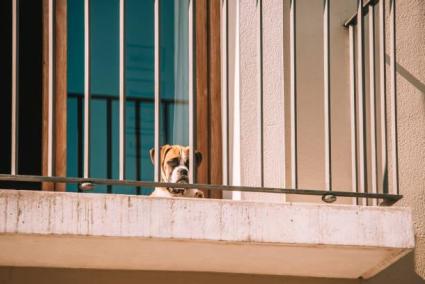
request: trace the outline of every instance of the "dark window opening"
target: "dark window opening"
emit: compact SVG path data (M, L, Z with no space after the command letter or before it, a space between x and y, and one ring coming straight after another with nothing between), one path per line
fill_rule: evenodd
M19 14L19 103L19 129L18 152L19 174L41 175L42 112L42 0L33 1L20 1ZM0 69L1 82L0 87L1 98L0 107L0 129L2 136L0 143L0 174L10 174L11 140L11 99L12 21L12 1L0 1L0 27L3 39L0 43L0 62L2 62ZM40 189L40 183L12 183L0 182L0 188Z

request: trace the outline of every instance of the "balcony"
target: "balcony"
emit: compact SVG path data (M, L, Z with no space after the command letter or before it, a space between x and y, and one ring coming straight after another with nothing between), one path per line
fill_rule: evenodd
M162 98L161 42L161 1L155 0L152 6L153 48L142 51L152 55L151 79L152 98L142 98L128 94L125 41L126 19L125 0L119 0L118 96L92 92L91 39L97 30L91 26L90 0L84 0L84 49L83 92L67 92L61 80L69 74L58 62L65 49L59 26L67 20L59 15L64 3L49 0L43 15L48 32L43 40L47 72L43 71L42 148L42 169L36 174L23 171L21 145L29 143L21 138L22 96L29 96L20 90L19 66L19 0L12 0L12 62L10 144L10 172L0 174L0 182L15 190L0 190L0 266L120 270L232 273L356 279L373 277L414 249L415 239L411 209L393 206L402 198L399 188L397 112L395 0L391 0L388 18L391 27L386 30L384 1L358 1L357 9L338 8L353 16L340 24L335 46L347 48L332 55L330 1L320 1L323 48L322 54L323 85L314 78L309 82L296 80L309 72L304 63L319 52L306 44L305 27L298 25L300 19L295 0L288 1L287 7L270 7L271 1L217 1L218 16L203 19L219 29L220 46L204 46L208 53L216 47L220 60L211 55L207 65L220 62L216 72L198 73L203 50L193 42L206 34L197 31L198 9L193 0L187 1L187 30L182 33L187 41L188 67L182 81L187 80L187 99ZM170 138L171 114L177 104L187 107L188 123L179 121L188 137L190 172L187 185L172 183L163 173L160 149ZM142 153L141 124L142 105L152 107L151 128L154 165L142 166L142 155L148 156L148 150ZM170 189L200 189L215 199L162 198L139 195L158 187ZM268 30L277 27L265 14L284 10L288 25L282 24L276 36ZM195 148L208 154L207 170L196 171ZM219 96L205 99L199 81L216 86L221 92L208 91ZM105 124L106 140L93 134L96 127L93 117ZM321 114L317 112L317 97L304 97L311 87L315 92L320 84ZM390 38L389 68L385 64L385 39ZM75 176L68 174L66 155L74 161ZM93 107L95 101L105 106L100 119ZM331 69L331 59L342 63L341 73ZM306 121L320 122L320 131L313 132ZM334 81L346 100L331 93ZM266 85L278 77L278 86L269 92ZM297 57L297 52L306 46L310 56ZM375 15L379 16L380 33L375 34ZM92 168L106 168L104 175L94 174ZM203 43L214 44L213 31ZM134 144L128 142L128 132L137 137ZM92 158L95 154L106 157L105 163ZM364 31L366 16L369 27L367 41ZM41 191L28 191L28 182ZM320 141L320 147L310 141L312 137ZM263 43L269 39L280 48ZM153 173L147 180L142 177L146 172ZM211 103L219 115L212 115ZM133 121L128 118L128 112L134 112ZM66 135L76 138L69 144ZM379 53L375 45L375 39L379 40ZM70 106L65 112L61 111L68 102ZM67 116L74 128L67 126ZM200 133L208 132L208 140ZM107 148L100 155L100 146ZM333 106L345 106L341 111ZM135 149L134 157L127 153Z
M144 270L214 272L342 278L369 278L396 261L414 248L414 235L410 210L404 208L284 203L280 204L207 199L161 198L104 194L82 194L2 190L0 194L1 221L0 232L0 266L75 268L119 270Z

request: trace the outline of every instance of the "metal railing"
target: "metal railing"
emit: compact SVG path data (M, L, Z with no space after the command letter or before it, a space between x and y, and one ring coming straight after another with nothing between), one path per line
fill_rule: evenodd
M357 13L350 18L345 24L349 31L351 99L351 118L352 170L353 189L362 193L368 190L367 182L366 127L365 76L364 35L364 17L368 15L369 30L369 68L370 128L371 192L375 194L378 190L378 180L377 154L378 150L377 141L376 108L376 101L375 42L375 7L379 4L379 69L380 99L381 159L383 191L389 194L388 175L388 152L387 129L387 97L386 86L387 82L385 53L386 49L385 40L386 35L385 16L385 0L371 0L364 4L362 0L358 0L357 7ZM390 0L390 65L391 99L391 132L392 154L392 194L400 195L399 188L397 118L396 39L396 0ZM360 137L357 140L356 107L356 95L359 101L358 119L359 125L358 133ZM357 149L359 149L360 176L357 172ZM357 73L355 67L357 54ZM357 39L357 53L355 55L356 45ZM360 186L356 185L359 179ZM377 204L375 199L372 204Z
M48 176L35 176L19 175L17 160L18 150L18 76L19 59L18 48L18 28L19 22L17 8L20 0L13 0L12 51L12 128L11 171L10 175L0 175L0 180L11 181L43 182L89 184L122 185L141 187L171 187L254 192L319 195L326 202L334 202L337 196L364 200L371 197L377 205L377 200L382 199L388 204L400 199L398 180L396 78L395 21L395 0L391 0L390 18L391 52L390 56L392 113L392 136L393 185L391 194L386 186L383 193L377 193L377 157L375 91L375 63L374 7L379 3L380 19L380 65L381 103L382 159L383 173L387 171L388 158L387 151L386 107L385 46L385 1L368 1L365 6L362 0L358 0L357 11L345 24L350 42L351 117L352 171L352 191L337 191L332 188L331 142L330 57L330 10L331 0L324 0L323 11L324 84L323 95L325 119L324 123L325 167L325 188L318 190L298 188L297 98L296 25L296 0L290 0L290 110L291 188L276 188L264 187L264 171L261 172L261 187L229 185L229 82L228 73L229 27L229 0L221 0L221 38L223 126L223 185L196 184L196 161L194 157L194 151L190 151L189 161L191 166L189 184L173 184L161 182L160 157L160 106L161 102L160 77L160 10L161 0L154 0L154 128L155 168L154 181L126 180L126 145L125 141L126 109L126 101L132 98L126 97L125 74L125 0L119 0L119 179L99 179L90 177L90 101L97 98L90 93L90 0L84 0L84 93L83 102L84 110L83 127L84 131L83 152L83 167L82 178L54 176L53 157L54 149L53 136L54 128L53 121L54 95L53 91L54 73L54 57L52 45L49 49L49 94L48 112L49 116L48 139ZM195 0L189 0L187 10L189 19L188 30L189 66L188 70L189 86L188 102L189 106L189 149L196 149L196 138L195 49ZM365 99L364 18L369 12L369 46L371 55L370 66L370 114L372 118L370 122L371 136L372 185L369 190L366 171L367 155ZM263 57L262 0L259 0L259 42L258 47L259 61L259 103L263 104ZM54 43L54 13L49 13L49 43ZM260 146L263 147L263 111L261 107L260 120ZM53 12L55 0L49 0L49 9ZM261 169L265 166L261 148ZM357 99L359 100L359 111L355 110ZM355 43L355 30L357 35L357 55Z
M105 141L106 145L106 179L113 179L112 160L113 153L112 146L113 141L112 134L112 122L114 114L113 109L113 105L119 102L120 98L115 96L96 94L91 94L91 100L105 103L106 115L106 137ZM129 102L133 103L134 119L135 154L135 166L136 180L141 180L141 162L142 158L141 147L141 133L142 129L140 121L141 119L141 110L142 106L150 105L154 105L154 98L145 97L127 96L126 99L126 103ZM77 148L77 170L79 178L83 176L83 169L84 159L83 155L84 151L83 127L84 111L84 97L82 94L74 93L68 93L68 100L76 100L77 118L77 135L78 139ZM168 128L170 120L170 107L178 105L188 105L188 100L181 100L161 98L160 105L162 106L161 119L163 127L163 131L162 132L164 141L169 141L169 130ZM112 193L112 185L107 185L107 193ZM137 186L136 191L137 195L141 193L141 188ZM128 131L128 125L126 125L126 130ZM125 136L129 134L124 133ZM80 188L77 189L81 192Z

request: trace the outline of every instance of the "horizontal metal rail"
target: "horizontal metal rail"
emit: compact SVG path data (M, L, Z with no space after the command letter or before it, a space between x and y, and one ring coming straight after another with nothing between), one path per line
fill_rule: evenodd
M126 96L126 101L128 102L145 103L154 103L154 98L142 97L130 96ZM160 100L161 104L172 104L181 105L188 104L188 100L181 99L165 98L161 98ZM94 100L104 100L119 101L119 99L117 96L98 94L91 94L91 99ZM83 98L83 94L73 93L68 93L68 97L71 98Z
M310 189L291 189L285 188L263 187L239 186L235 186L208 184L193 184L169 183L146 181L126 180L91 178L61 177L54 177L26 175L12 175L0 174L0 181L19 182L48 182L57 183L80 184L88 183L94 186L97 185L112 185L129 186L150 188L161 187L192 189L192 188L210 190L222 190L231 191L252 192L275 193L280 193L302 195L311 195L324 197L330 196L337 197L362 198L370 198L383 199L386 206L394 203L402 198L402 195L375 193L363 193L347 191L339 191L335 190L331 191Z

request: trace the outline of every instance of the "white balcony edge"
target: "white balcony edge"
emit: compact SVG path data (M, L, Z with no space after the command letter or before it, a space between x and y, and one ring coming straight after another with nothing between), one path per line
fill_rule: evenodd
M0 190L0 249L11 252L0 255L0 265L44 265L37 257L31 255L36 243L39 247L47 246L46 255L53 255L60 249L65 255L82 253L78 261L71 263L65 258L60 262L46 262L45 266L115 269L147 269L224 272L350 278L372 276L414 248L414 235L410 209L398 207L368 207L344 205L302 204L283 203L279 204L241 201L175 198L175 199L120 195L62 193ZM347 268L338 262L333 270L319 269L314 260L329 266L329 260L359 257L359 265ZM117 263L113 260L121 250L139 252L141 262L134 264L130 258ZM165 250L175 256L171 261L167 257L162 258L154 253ZM255 266L244 258L245 254L258 255L259 259L254 258ZM27 256L26 260L15 253L17 249ZM91 263L90 255L100 257ZM276 264L294 262L287 267ZM304 267L302 272L293 266ZM240 256L232 262L231 256ZM62 241L70 246L60 246ZM258 265L257 261L262 261L263 265ZM96 250L96 243L101 246ZM269 261L276 265L270 266ZM115 242L121 242L118 247Z

